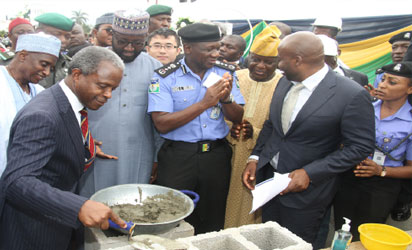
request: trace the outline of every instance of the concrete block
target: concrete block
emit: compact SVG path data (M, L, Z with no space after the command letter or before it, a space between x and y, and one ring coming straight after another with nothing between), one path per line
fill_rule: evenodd
M259 250L253 243L249 242L243 238L239 238L238 235L234 235L226 232L224 230L219 232L213 232L204 234L200 234L196 236L185 238L181 238L177 240L187 244L192 247L189 249L210 250L216 250L220 249L225 250Z
M128 236L113 230L105 230L105 231L95 228L85 228L85 250L97 250L122 249L130 249L129 247ZM189 237L194 235L194 228L188 223L182 220L178 225L178 226L171 230L165 233L156 235L165 238L174 239L184 237Z
M274 222L266 222L268 223L260 224L247 225L237 228L231 228L223 230L219 232L213 232L190 237L177 239L177 240L191 245L201 250L217 249L232 250L241 250L245 249L250 250L312 250L312 245L306 242L285 228L281 227L278 223Z
M280 249L295 250L312 250L312 245L306 242L299 237L277 223L275 222L267 222L263 224L258 224L248 225L237 228L233 233L236 233L236 231L247 240L258 246L259 249L276 250Z

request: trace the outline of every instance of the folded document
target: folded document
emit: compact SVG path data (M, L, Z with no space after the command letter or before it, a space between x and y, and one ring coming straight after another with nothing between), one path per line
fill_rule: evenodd
M288 176L289 173L282 174L274 172L274 177L264 181L256 185L254 190L251 191L253 196L253 200L252 209L250 212L250 214L254 212L269 201L276 196L286 188L291 180Z

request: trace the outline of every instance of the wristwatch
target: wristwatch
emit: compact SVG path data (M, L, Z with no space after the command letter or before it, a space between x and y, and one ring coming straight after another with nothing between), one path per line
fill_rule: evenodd
M384 166L382 166L382 170L380 174L381 177L385 177L387 172L386 171L386 167Z
M220 99L220 103L223 104L229 104L233 103L234 99L233 101L233 96L231 93L228 99L230 100L221 101Z

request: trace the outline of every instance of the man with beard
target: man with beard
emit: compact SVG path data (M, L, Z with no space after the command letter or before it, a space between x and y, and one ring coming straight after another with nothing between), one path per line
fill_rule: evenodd
M152 168L155 158L155 144L156 134L150 117L147 113L148 85L155 69L161 67L161 63L145 53L140 53L144 47L148 30L149 16L147 12L135 10L135 12L121 11L116 12L113 23L113 40L112 47L114 52L120 56L125 64L124 74L120 86L112 94L112 100L99 110L89 112L89 122L95 139L102 142L102 149L107 155L101 152L97 156L110 159L96 159L94 169L86 174L84 186L81 190L81 194L89 196L100 189L119 184L136 183L149 183Z
M285 190L265 204L262 209L262 221L276 221L306 241L313 244L326 209L332 201L336 192L338 183L338 174L348 170L360 162L374 150L374 113L368 92L355 82L332 71L324 62L323 46L321 40L310 32L297 32L284 38L278 47L279 67L286 75L279 82L275 90L270 108L269 119L265 121L251 156L250 156L243 174L243 182L249 189L254 190L255 183L274 177L274 172L287 175L291 179Z
M54 70L48 77L47 77L38 83L45 88L48 88L65 78L67 74L68 64L71 59L64 53L69 45L71 35L71 31L75 23L70 19L60 14L56 13L45 13L35 18L35 21L39 22L38 26L35 31L36 33L43 32L47 34L52 35L59 39L61 42L61 48L59 57Z

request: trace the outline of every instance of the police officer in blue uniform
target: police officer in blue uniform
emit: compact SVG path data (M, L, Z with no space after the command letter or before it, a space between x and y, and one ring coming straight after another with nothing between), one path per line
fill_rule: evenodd
M185 55L179 62L166 65L156 71L149 87L149 101L148 110L158 131L165 141L158 154L157 184L177 189L186 189L196 191L200 196L200 200L194 211L186 220L194 226L196 234L223 229L224 221L225 207L230 178L232 151L225 138L229 130L224 118L238 124L242 121L244 100L240 92L234 66L218 62L221 34L219 28L214 25L199 23L195 23L179 30L178 34L182 38Z

